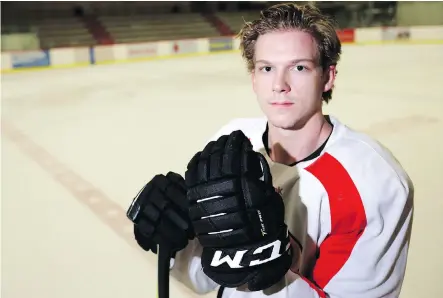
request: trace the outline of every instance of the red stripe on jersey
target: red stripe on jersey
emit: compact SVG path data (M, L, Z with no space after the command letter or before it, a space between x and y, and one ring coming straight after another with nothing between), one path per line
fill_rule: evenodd
M352 179L347 171L339 161L329 154L326 153L315 162L305 169L314 175L321 182L327 192L329 199L331 222L331 232L322 243L319 248L320 253L313 271L313 279L321 288L325 287L344 265L350 256L355 245L365 229L367 222L365 211L360 195Z
M301 276L300 277L307 283L308 283L309 286L316 291L320 298L326 298L326 296L325 292L318 288L315 284L305 277Z

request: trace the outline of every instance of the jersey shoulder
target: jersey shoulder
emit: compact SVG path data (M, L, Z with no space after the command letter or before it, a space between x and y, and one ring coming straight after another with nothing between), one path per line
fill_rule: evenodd
M340 164L355 184L356 188L366 193L382 193L387 191L401 188L403 192L408 193L412 191L413 186L410 178L400 163L389 149L372 137L364 133L352 129L342 124L335 120L334 131L331 136L329 144L325 147L325 152Z

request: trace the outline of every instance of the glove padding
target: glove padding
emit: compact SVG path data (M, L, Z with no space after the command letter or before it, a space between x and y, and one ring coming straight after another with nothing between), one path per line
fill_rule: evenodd
M236 131L209 143L202 152L197 153L188 164L185 178L188 189L189 213L196 236L203 247L202 266L206 275L222 286L235 287L246 284L251 291L263 290L278 282L290 268L292 259L287 227L284 221L284 202L272 185L272 178L269 167L263 155L253 151L251 143L241 131Z
M179 251L186 247L189 240L194 238L194 234L188 214L188 202L186 196L186 186L183 177L176 173L170 172L165 175L157 175L148 183L145 186L134 199L127 212L127 216L134 224L134 235L136 240L140 247L147 251L151 251L156 254L157 252L157 245L165 245L169 249L173 256Z

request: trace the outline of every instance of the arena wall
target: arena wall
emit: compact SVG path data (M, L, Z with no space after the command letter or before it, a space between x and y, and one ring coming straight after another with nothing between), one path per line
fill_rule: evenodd
M239 40L233 37L215 37L208 38L140 43L122 44L88 47L58 48L48 50L1 52L1 73L35 70L87 66L103 64L118 63L151 60L179 57L201 55L238 51L239 45ZM443 26L422 26L418 27L393 27L348 29L338 32L343 44L361 45L382 44L443 44Z

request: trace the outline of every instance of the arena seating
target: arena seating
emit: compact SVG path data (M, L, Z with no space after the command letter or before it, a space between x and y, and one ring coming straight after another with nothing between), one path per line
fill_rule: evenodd
M130 17L116 16L101 16L99 19L117 43L166 40L218 36L219 34L215 28L213 27L199 14L185 13L187 14L170 14L134 15Z
M260 13L259 11L243 11L239 12L218 12L217 14L218 18L227 24L233 32L238 33L239 31L242 27L245 21L249 21L258 17Z
M32 32L36 34L40 40L40 47L43 48L64 47L68 47L84 45L93 45L97 43L81 20L75 17L59 17L41 18L34 16L33 17L22 19L24 21L16 21L13 23L6 22L2 24L2 34L9 33L21 33Z
M39 20L34 23L39 28L38 32L41 42L41 46L44 48L63 47L67 46L71 47L73 46L92 45L96 44L96 42L84 24L79 18L73 17L60 19L49 19Z
M74 16L72 9L72 3L64 2L57 3L47 2L36 3L30 2L25 3L21 2L11 2L3 7L2 16L2 33L33 32L40 38L40 48L69 47L83 45L94 45L96 42L80 18Z
M2 12L2 32L35 32L40 40L40 45L43 49L60 47L91 46L99 44L143 42L166 40L214 37L222 35L209 20L199 13L190 13L188 5L176 1L166 5L161 5L161 2L142 2L135 4L131 4L123 2L93 2L84 4L80 7L73 3L66 2L54 4L44 2L40 5L33 3L26 5L19 2L13 2L7 5L6 10ZM227 23L233 32L238 32L243 22L243 18L249 20L252 16L256 16L259 12L225 12L216 14L223 22ZM99 38L97 32L105 31L109 38ZM181 11L173 14L174 7ZM90 22L91 19L99 22ZM104 43L104 39L109 42Z

